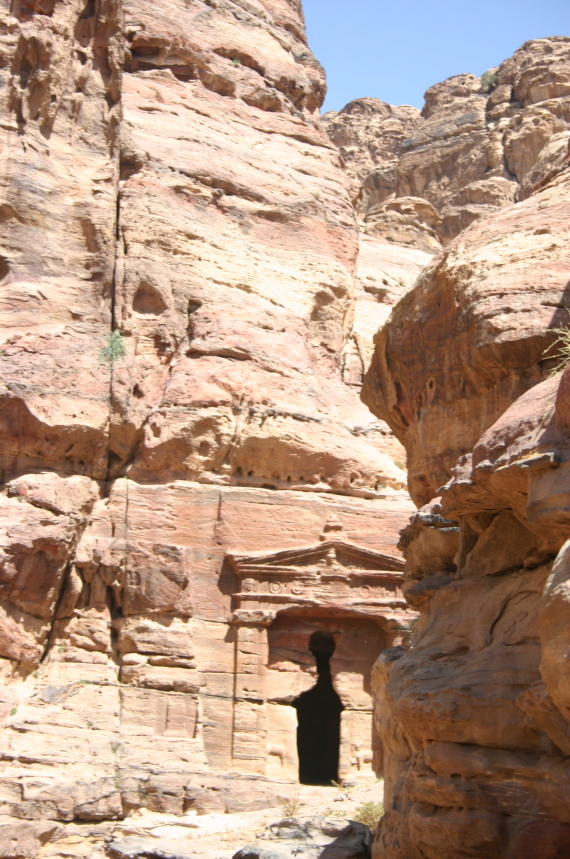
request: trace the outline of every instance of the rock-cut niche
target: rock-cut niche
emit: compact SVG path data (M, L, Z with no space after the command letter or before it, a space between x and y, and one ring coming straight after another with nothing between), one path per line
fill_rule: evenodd
M144 315L153 315L158 316L165 312L167 308L165 301L157 290L149 284L143 283L138 288L133 300L133 309L137 314Z
M330 661L335 649L335 641L332 635L316 632L310 638L309 648L316 661L318 677L316 685L310 690L302 694L293 704L297 711L298 726L297 731L297 744L299 760L299 780L302 784L319 785L329 785L334 781L338 781L341 713L344 707L333 685L330 665Z

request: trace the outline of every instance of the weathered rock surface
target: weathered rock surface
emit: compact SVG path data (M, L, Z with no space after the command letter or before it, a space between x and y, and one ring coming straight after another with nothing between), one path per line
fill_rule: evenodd
M429 88L422 113L408 106L394 107L372 98L356 99L339 112L329 112L323 118L324 126L342 154L359 216L361 234L355 312L345 359L345 379L355 385L368 369L373 349L370 335L385 323L392 307L408 292L433 255L474 222L527 197L563 169L570 139L570 40L562 37L528 42L497 69L480 78L462 74ZM411 308L420 302L416 292L400 310L402 318L415 314ZM385 406L373 408L394 428ZM459 312L469 313L470 299L459 305ZM438 437L431 430L424 440L429 445ZM466 440L466 450L474 443L480 432ZM504 261L490 259L489 272ZM461 279L474 285L471 272ZM521 224L521 240L527 228ZM505 229L519 228L511 223ZM395 433L401 438L400 426Z
M107 855L113 859L194 859L195 854L184 850L175 842L170 842L166 839L161 839L159 844L155 839L130 837L113 841L107 847Z
M326 123L342 139L348 170L317 116L325 88L323 71L307 48L299 0L229 0L153 3L143 0L19 0L0 4L3 160L0 175L0 278L1 300L0 486L0 852L7 858L88 855L102 859L114 823L140 808L163 815L242 811L276 805L299 776L296 702L325 676L313 635L333 644L325 666L339 707L338 776L357 783L386 770L390 808L375 846L395 858L520 855L521 843L547 845L553 859L570 825L567 802L566 575L566 378L561 384L554 418L546 425L556 382L545 382L548 329L564 321L568 280L568 38L530 42L501 66L488 93L468 74L430 89L423 114L363 99ZM246 855L289 855L301 842L308 855L366 856L364 832L342 820L275 828ZM408 567L406 581L396 535L414 509L404 487L403 452L388 423L409 451L414 499L429 502L461 454L468 455L441 500L417 514L403 541ZM378 419L358 399L373 353L372 332L383 324L365 394ZM373 725L371 667L382 652L376 673L377 715ZM412 651L403 648L418 610L421 614ZM141 852L149 845L131 842L108 849ZM523 392L515 411L497 419Z
M2 266L0 288L2 295L1 465L5 481L28 471L45 468L104 479L107 471L107 442L109 418L109 371L98 365L97 354L111 323L111 300L115 255L116 204L118 181L118 134L121 66L120 9L114 1L100 3L96 15L94 4L71 0L64 2L11 4L14 14L9 14L7 2L0 7L0 46L3 84L1 93L3 167L0 173Z
M0 175L1 379L0 402L0 673L0 809L9 856L41 855L56 829L120 819L141 806L158 813L231 812L275 805L299 775L294 700L317 683L317 663L309 645L315 629L337 641L330 673L341 701L339 775L359 781L381 770L383 755L372 726L371 667L381 650L400 640L409 612L401 594L402 564L395 538L413 508L405 489L404 456L387 425L375 419L359 399L363 363L353 384L347 367L356 296L358 230L347 178L317 115L325 90L324 73L307 47L298 0L151 3L20 0L0 6L3 160ZM409 263L395 259L385 277L414 279L423 259Z
M370 835L368 828L362 824L340 818L315 818L305 822L290 818L270 827L264 835L253 844L245 847L234 855L234 859L287 859L291 856L301 856L307 859L319 859L324 856L334 859L366 859L369 855L368 847Z
M394 181L392 175L397 172L398 162L406 142L423 123L420 110L410 106L394 106L373 98L359 98L351 102L338 112L331 111L323 115L323 123L330 137L338 148L348 172L354 183L354 191L356 195L363 195L361 187L372 171L377 170L379 178L384 174L386 182ZM368 207L369 200L360 201L365 211Z
M387 753L387 812L375 845L373 856L515 857L536 855L546 859L565 856L570 842L569 780L570 712L566 665L568 646L568 563L569 511L566 471L570 462L569 370L530 389L483 435L470 456L461 460L441 497L420 510L402 536L407 562L407 599L420 613L410 652L398 647L382 656L375 669L376 719Z
M477 222L453 241L443 255L436 257L396 308L384 329L377 335L376 350L363 395L372 410L391 425L408 452L409 486L413 498L421 504L433 497L448 478L458 456L468 453L481 435L521 393L546 378L554 363L544 355L555 339L549 329L566 326L570 279L570 174L566 166L545 187L526 200Z
M565 856L570 842L568 761L570 728L565 662L567 651L567 575L568 503L565 474L570 452L568 413L568 371L549 378L555 351L544 355L555 339L551 329L566 326L570 270L568 266L568 161L563 156L532 190L521 181L520 202L480 219L459 235L430 265L396 307L377 340L363 398L392 426L408 451L410 490L417 503L424 504L403 533L400 545L406 557L405 599L420 613L409 651L402 647L383 652L374 670L375 720L385 748L386 812L372 850L377 859L541 856L546 859ZM517 86L522 104L526 73L558 92L558 67L547 64L539 43L533 60L530 43L514 56L517 62L527 52ZM566 42L554 41L551 57ZM546 91L537 86L533 98Z
M331 139L336 143L359 194L359 208L367 228L391 241L432 251L449 242L474 221L502 207L527 197L549 172L561 164L570 136L570 39L564 36L528 41L514 55L479 79L469 74L458 75L427 89L422 114L409 106L394 107L375 99L356 99L339 112L322 117Z

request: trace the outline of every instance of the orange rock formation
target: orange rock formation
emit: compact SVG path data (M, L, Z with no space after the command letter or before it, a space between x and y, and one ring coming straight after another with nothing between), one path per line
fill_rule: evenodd
M341 703L338 777L361 778L382 771L382 750L373 735L370 671L379 653L399 639L410 612L401 595L402 567L396 537L414 508L405 489L404 449L359 400L364 363L349 371L345 353L354 316L358 228L340 156L319 122L324 73L307 47L299 2L149 2L21 1L0 7L3 56L1 206L2 373L0 401L2 546L0 621L2 812L0 842L10 840L13 855L37 855L44 842L63 837L65 822L117 819L142 806L157 811L254 808L279 802L279 787L299 780L294 701L317 682L317 661L309 643L315 631L336 640L329 670Z
M486 110L492 116L498 98L518 101L502 138L507 166L519 178L518 202L479 219L447 244L401 301L376 339L375 353L363 393L374 412L388 421L408 451L410 493L421 508L403 533L400 545L406 557L405 597L420 613L409 652L400 647L384 653L374 669L376 723L386 751L387 811L373 846L376 859L490 857L557 859L566 855L570 841L570 805L567 800L570 721L567 690L569 497L565 477L570 451L568 439L568 370L550 375L556 368L553 328L567 327L570 279L568 132L556 125L570 108L570 38L529 42L500 68Z
M551 844L551 859L568 834L566 631L566 376L548 381L550 329L564 323L569 282L567 142L570 136L570 39L529 42L490 77L459 76L429 89L423 112L363 98L320 121L325 74L307 47L300 0L14 0L0 3L2 165L0 171L1 386L0 391L0 583L1 851L8 858L82 855L76 823L96 829L141 807L172 813L270 806L307 769L296 740L304 709L324 689L338 711L336 749L328 764L347 782L386 773L387 813L375 842L376 856L393 859L522 856L520 843ZM412 649L405 649L419 611Z

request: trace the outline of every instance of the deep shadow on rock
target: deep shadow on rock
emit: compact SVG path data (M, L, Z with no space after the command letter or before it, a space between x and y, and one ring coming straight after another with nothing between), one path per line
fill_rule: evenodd
M327 818L317 817L306 821L293 818L288 818L269 827L261 838L236 853L232 859L288 859L293 856L302 859L369 859L370 830L363 824L340 818Z
M107 848L107 855L112 859L194 859L195 853L180 850L180 844L162 839L138 837L127 837L110 843Z

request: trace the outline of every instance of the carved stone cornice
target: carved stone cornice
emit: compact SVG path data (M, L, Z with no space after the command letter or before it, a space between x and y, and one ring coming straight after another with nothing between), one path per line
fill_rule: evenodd
M406 612L407 606L401 590L404 562L399 558L362 547L338 539L325 541L312 546L295 548L266 554L244 555L229 555L228 559L238 578L238 591L234 594L235 604L234 619L239 622L260 623L265 625L280 612L298 609L329 609L332 613L392 617L397 613Z

